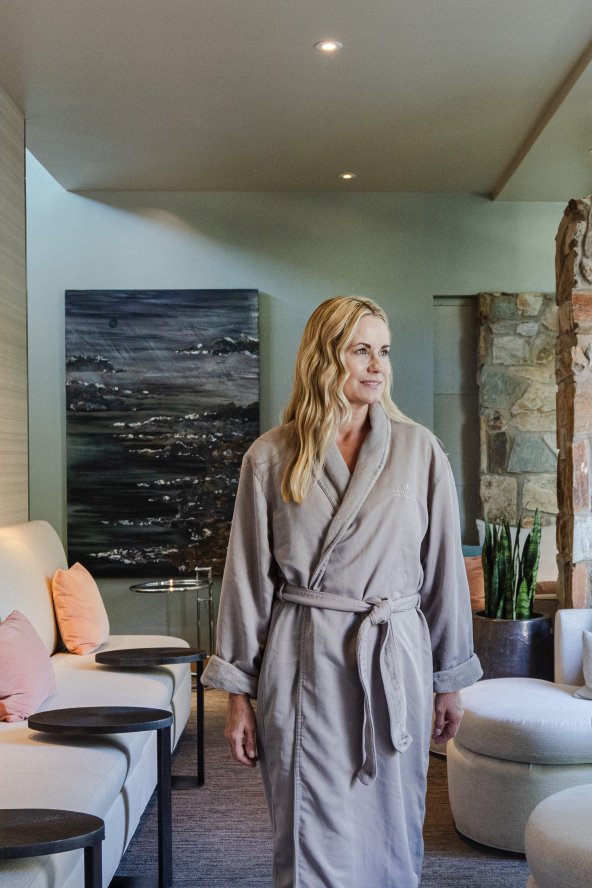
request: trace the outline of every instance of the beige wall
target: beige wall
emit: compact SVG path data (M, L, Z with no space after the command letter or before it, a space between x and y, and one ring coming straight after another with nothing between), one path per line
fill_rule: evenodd
M0 525L28 520L28 454L26 297L25 244L24 118L4 92L0 91Z

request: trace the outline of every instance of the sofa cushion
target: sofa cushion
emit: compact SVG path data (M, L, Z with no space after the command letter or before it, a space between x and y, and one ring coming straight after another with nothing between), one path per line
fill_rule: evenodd
M584 680L585 684L574 692L574 696L592 701L592 632L583 629L582 634L582 660Z
M67 570L59 569L55 572L52 583L53 602L62 640L69 651L76 654L87 654L94 651L109 638L109 623L108 616L97 585L95 581L87 569L78 562Z
M456 740L464 747L477 753L499 759L536 764L592 764L592 716L590 702L572 697L575 687L529 678L500 678L481 681L460 691L464 713Z
M15 610L0 625L0 721L14 722L23 720L37 711L40 705L55 692L56 686L53 665L41 638L24 615Z
M41 638L50 654L56 651L58 636L54 613L51 589L52 578L57 568L67 566L65 553L59 537L50 525L43 521L34 521L0 528L0 576L2 580L0 587L0 620L17 609L27 617Z

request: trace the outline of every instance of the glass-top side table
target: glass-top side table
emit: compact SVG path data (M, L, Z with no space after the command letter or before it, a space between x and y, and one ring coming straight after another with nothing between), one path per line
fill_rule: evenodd
M133 584L129 587L131 591L142 593L169 593L187 591L196 591L196 631L197 639L196 644L197 648L201 648L201 605L206 606L208 619L208 633L209 653L213 655L215 644L215 633L213 595L213 579L211 566L195 567L195 578L170 578ZM204 592L208 592L206 596L199 595Z

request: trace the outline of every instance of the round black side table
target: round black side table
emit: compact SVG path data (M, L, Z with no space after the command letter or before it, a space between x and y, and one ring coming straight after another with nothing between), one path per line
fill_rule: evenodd
M173 717L170 711L143 707L120 707L98 706L94 707L81 707L43 711L29 717L27 725L34 730L64 736L78 736L99 735L156 730L157 735L158 842L158 888L172 888L172 805L171 782L171 728ZM136 885L146 888L151 884L145 877L115 877L109 885L113 886Z
M84 848L84 888L102 888L102 861L101 844L106 833L103 820L95 816L67 810L53 809L0 809L0 859L25 858L46 855Z
M206 651L192 648L164 647L154 648L139 648L112 650L100 652L95 655L95 661L103 665L127 669L132 668L141 668L184 663L196 663L197 693L197 723L196 727L197 749L197 777L172 775L172 788L184 790L203 786L205 778L204 757L204 690L200 680L203 670L203 664L206 657Z

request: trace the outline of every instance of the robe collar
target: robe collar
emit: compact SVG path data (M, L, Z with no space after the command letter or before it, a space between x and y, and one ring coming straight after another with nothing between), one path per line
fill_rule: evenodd
M320 559L312 575L310 583L311 588L318 588L328 563L332 551L352 523L383 469L389 452L391 432L391 424L380 403L370 406L369 414L371 427L361 447L355 468L351 475L334 441L328 450L323 473L338 493L341 501L331 521L324 541Z

